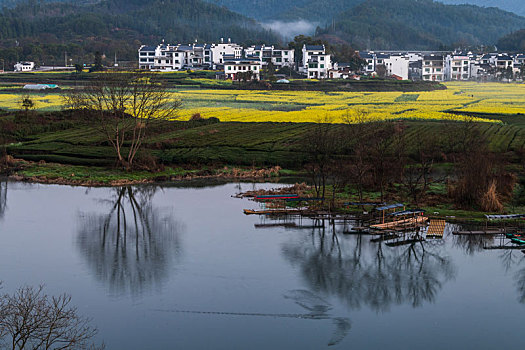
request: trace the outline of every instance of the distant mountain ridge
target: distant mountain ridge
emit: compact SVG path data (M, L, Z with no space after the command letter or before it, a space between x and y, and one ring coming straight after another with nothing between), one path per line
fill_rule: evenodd
M361 47L373 49L430 49L464 47L469 46L494 44L503 36L525 27L525 18L496 8L483 8L471 5L447 5L429 0L366 0L366 1L339 15L334 24L318 31L318 35L336 37Z
M520 15L525 16L525 1L521 0L439 0L444 3L449 4L469 4L486 7L497 7L504 10L508 11L513 12Z
M199 0L106 0L95 2L79 3L66 1L50 3L44 1L31 0L19 2L14 8L5 8L0 14L0 56L10 63L19 59L30 60L47 64L63 62L66 55L76 62L91 61L95 50L113 57L115 53L123 60L136 60L137 50L140 44L157 44L163 39L170 42L219 41L221 37L230 38L238 42L279 42L279 37L260 26L256 21L224 8Z
M324 24L330 22L334 16L366 1L364 0L205 0L218 5L226 7L231 10L260 21L277 20L294 20L301 19L317 21ZM495 7L521 15L525 15L525 0L436 0L443 3L456 5L469 4L484 7ZM392 4L396 4L397 0L391 0Z

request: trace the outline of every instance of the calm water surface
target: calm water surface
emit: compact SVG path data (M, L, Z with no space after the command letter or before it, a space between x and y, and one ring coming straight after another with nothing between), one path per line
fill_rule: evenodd
M522 333L525 311L525 255L519 250L484 250L482 245L500 243L492 239L458 238L447 232L444 239L396 247L370 241L371 237L360 237L341 234L347 227L321 227L310 219L295 223L301 227L255 228L255 224L272 223L261 218L243 215L242 209L257 207L253 202L230 197L242 190L276 186L267 184L230 184L202 187L77 188L0 182L0 278L4 283L4 291L11 291L22 285L45 284L49 294L70 293L81 314L90 318L100 331L98 337L110 349L418 349L472 348L479 349L523 349Z

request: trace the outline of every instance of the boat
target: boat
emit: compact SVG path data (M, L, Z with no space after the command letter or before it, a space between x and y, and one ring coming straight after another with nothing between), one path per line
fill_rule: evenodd
M512 238L511 241L512 242L516 244L520 244L521 245L525 244L525 237L521 237L519 238Z
M523 233L507 233L505 234L506 238L510 239L515 238L524 238L525 236L525 234Z

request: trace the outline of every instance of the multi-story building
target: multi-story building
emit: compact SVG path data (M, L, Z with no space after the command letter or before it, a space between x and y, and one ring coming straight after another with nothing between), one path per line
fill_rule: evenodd
M227 79L238 80L260 80L260 74L262 63L260 57L256 56L247 56L243 58L238 58L233 55L226 55L223 57L224 63L224 71Z
M229 57L233 56L233 57L237 58L241 58L243 55L243 47L237 44L231 42L230 38L226 44L221 37L221 43L217 44L211 44L209 49L211 52L211 60L214 65L224 65L224 57L225 55Z
M328 72L332 67L331 56L332 55L326 54L325 45L304 45L302 51L303 57L301 66L299 71L306 73L308 79L325 79L329 77Z
M381 58L386 69L386 75L389 77L396 77L402 80L409 80L409 57L405 55L389 55L385 58Z
M365 74L369 75L375 72L375 58L373 54L368 52L360 52L359 55L362 60L364 60L365 64L363 68Z
M152 69L155 65L155 58L156 48L157 47L144 45L139 48L138 52L139 56L139 69L144 69L148 70Z
M422 81L445 81L444 64L444 59L442 55L433 54L429 54L424 56L423 57L421 69L422 73Z
M237 58L241 58L243 53L243 49L241 45L233 44L230 39L228 43L221 42L220 44L186 44L171 45L163 43L155 47L143 45L139 50L139 69L158 70L164 71L196 68L216 68L216 66L224 64L224 56L232 56Z
M260 57L264 66L271 62L278 69L285 67L295 67L295 51L292 49L280 49L273 46L260 45L256 45L250 47L245 50L245 56L255 56Z
M363 68L364 74L371 75L377 74L380 69L383 68L385 76L391 77L394 76L403 80L407 80L409 77L409 70L410 60L409 55L397 53L393 54L383 53L377 53L372 51L370 52L360 52L359 55L365 61L365 65Z
M498 54L495 58L495 60L496 68L501 71L502 70L506 70L511 67L511 70L514 66L514 60L509 55L505 54Z
M470 62L470 57L466 54L451 54L447 55L445 63L445 80L468 80L471 78L470 69L471 71Z

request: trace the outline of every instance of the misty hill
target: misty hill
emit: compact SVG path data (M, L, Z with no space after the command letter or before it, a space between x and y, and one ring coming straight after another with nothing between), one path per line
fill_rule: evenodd
M500 37L517 30L525 27L525 18L518 15L494 8L483 8L471 5L446 5L428 0L368 0L339 15L334 25L318 31L318 35L333 39L342 40L361 48L382 49L426 49L451 48L459 46L466 46L495 44Z
M302 19L315 21L323 24L329 23L336 14L349 9L358 4L362 3L365 0L205 0L218 5L224 6L231 10L242 14L249 17L255 18L259 21L284 20L297 20Z
M100 51L112 58L115 53L122 59L135 60L138 46L143 43L155 44L164 39L169 42L217 41L222 37L231 37L234 41L247 43L260 41L275 42L279 40L275 35L264 29L253 20L218 6L199 0L106 0L91 4L66 2L50 3L33 0L19 3L12 9L5 8L0 14L0 55L10 64L17 60L33 60L40 63L51 64L62 63L65 51L74 63L92 58L95 51Z

